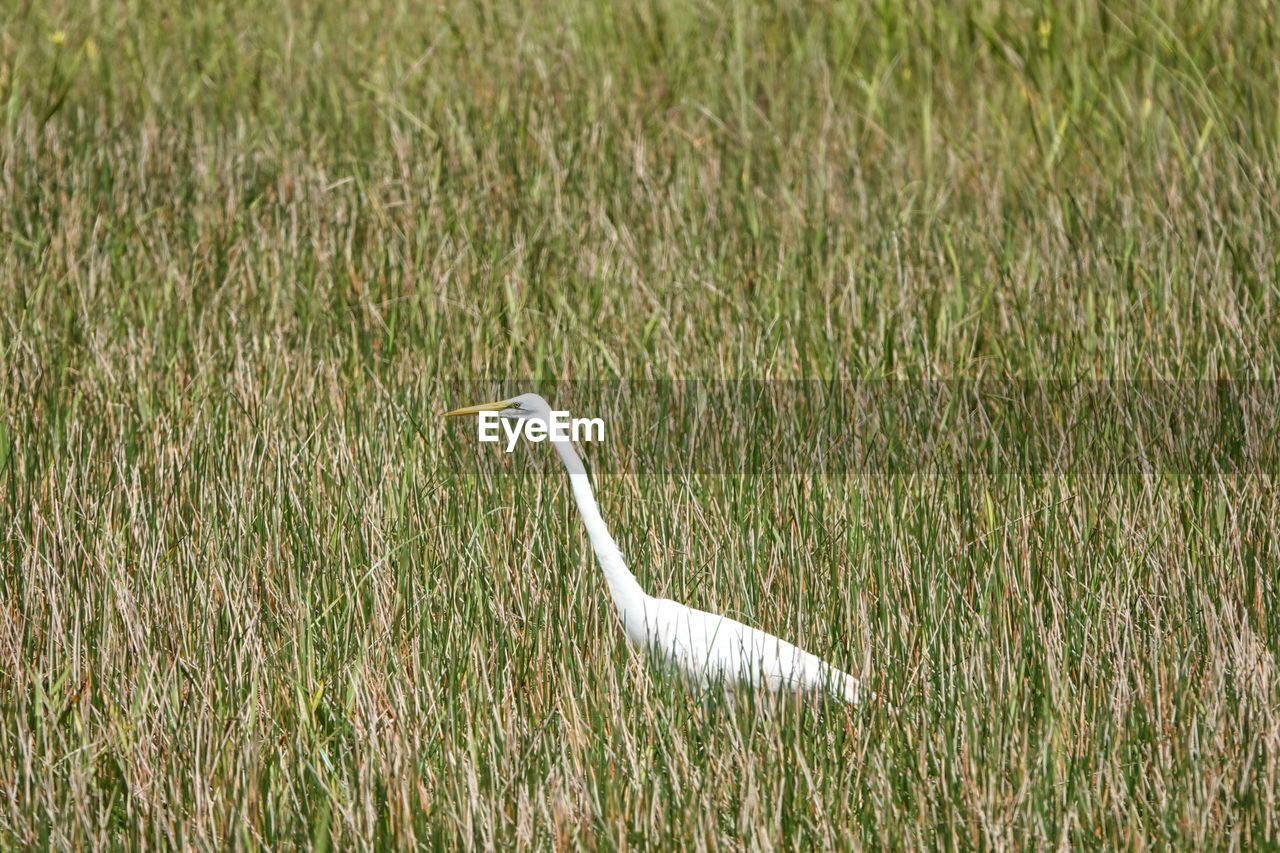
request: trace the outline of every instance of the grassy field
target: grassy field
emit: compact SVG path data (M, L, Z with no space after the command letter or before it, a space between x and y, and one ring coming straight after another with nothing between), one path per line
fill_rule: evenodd
M1280 15L1275 3L607 3L174 3L11 0L0 24L0 846L617 846L1274 847L1280 844L1280 499L1275 382L1280 352ZM527 389L607 422L606 442L584 447L607 518L645 588L773 630L867 679L887 701L869 708L702 700L626 648L558 467L545 447L504 454L439 412Z

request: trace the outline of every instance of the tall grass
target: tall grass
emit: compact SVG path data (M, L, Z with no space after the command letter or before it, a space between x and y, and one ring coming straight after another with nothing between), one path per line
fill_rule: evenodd
M0 20L0 536L0 842L7 846L440 846L1279 845L1280 682L1274 380L1280 355L1280 64L1274 7L1261 3L1028 4L596 3L145 4L13 3ZM434 417L472 391L517 392L536 385L581 408L608 412L608 441L586 448L605 512L645 588L776 631L866 678L889 702L866 710L696 697L626 649L555 463L533 446L510 458ZM1138 389L1111 419L1063 405L1015 417L1040 380ZM824 390L867 386L901 390L908 408L823 409ZM1011 406L994 424L931 405L934 387L956 388L963 413ZM1228 388L1226 412L1146 389ZM648 380L711 378L711 407ZM744 378L778 394L760 401L733 383Z

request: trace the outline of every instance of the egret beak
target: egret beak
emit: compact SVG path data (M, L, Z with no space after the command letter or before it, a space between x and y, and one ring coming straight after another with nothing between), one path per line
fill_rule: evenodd
M518 405L511 401L499 401L455 409L445 413L443 417L458 417L478 414L484 412L489 412L500 411L511 408L516 408Z

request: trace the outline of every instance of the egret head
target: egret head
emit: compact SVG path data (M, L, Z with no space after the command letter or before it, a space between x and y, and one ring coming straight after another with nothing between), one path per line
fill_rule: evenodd
M503 400L456 409L445 413L444 417L455 417L478 414L484 412L497 412L500 417L519 420L539 420L549 422L552 410L546 400L537 394L528 393Z

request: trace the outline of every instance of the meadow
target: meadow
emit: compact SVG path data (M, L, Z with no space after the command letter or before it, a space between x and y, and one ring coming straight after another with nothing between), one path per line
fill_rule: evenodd
M0 847L1099 848L1280 847L1280 431L1280 40L1273 2L1007 3L670 2L179 2L10 0L0 12ZM558 466L544 446L504 453L440 412L527 389L607 424L606 441L583 447L607 519L647 591L740 618L792 640L865 679L883 700L864 707L697 696L626 647Z

